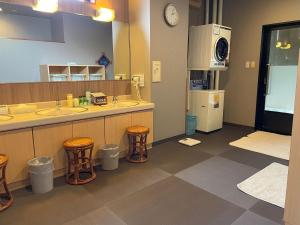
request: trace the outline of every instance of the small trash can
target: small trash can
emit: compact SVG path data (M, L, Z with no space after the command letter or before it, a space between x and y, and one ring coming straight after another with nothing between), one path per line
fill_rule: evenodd
M188 115L186 117L186 135L191 135L195 134L196 129L197 125L197 118L196 116Z
M53 169L54 171L53 163L53 159L50 157L38 157L28 161L30 180L30 184L31 182L33 192L37 194L45 193L51 191L53 188Z
M119 153L120 155L119 149L119 145L109 144L108 145L104 145L102 148L101 154L102 162L102 169L105 170L114 170L118 168L119 160Z

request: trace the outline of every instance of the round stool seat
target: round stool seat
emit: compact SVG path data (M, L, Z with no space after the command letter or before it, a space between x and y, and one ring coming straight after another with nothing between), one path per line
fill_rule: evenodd
M134 126L127 128L127 133L130 134L136 135L140 134L144 134L149 133L149 128L142 126Z
M0 166L7 163L8 161L8 157L6 155L2 154L0 154Z
M64 142L64 147L68 149L76 148L80 148L92 145L94 143L93 140L93 139L85 137L79 137L77 138L73 138L69 139Z

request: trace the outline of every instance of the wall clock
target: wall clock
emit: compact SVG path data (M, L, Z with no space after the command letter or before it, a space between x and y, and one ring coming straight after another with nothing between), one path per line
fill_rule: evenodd
M174 4L167 4L165 8L164 13L165 20L168 25L173 27L177 25L178 25L179 21L179 14Z

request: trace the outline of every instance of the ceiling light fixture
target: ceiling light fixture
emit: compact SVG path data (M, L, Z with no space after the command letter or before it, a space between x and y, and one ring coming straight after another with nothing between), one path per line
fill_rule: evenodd
M277 41L276 44L276 48L280 48L282 46L282 42L281 41Z
M32 8L33 10L38 11L49 13L55 13L58 9L58 0L35 0L35 3L33 7Z
M287 50L292 48L292 44L287 42L285 42L277 41L276 44L276 48L280 49Z
M280 49L287 50L292 48L292 45L289 43L288 43L284 44L284 45L280 47Z
M105 8L101 8L96 11L96 16L92 18L95 19L93 20L104 22L110 22L114 20L115 18L115 11L113 9Z
M280 41L280 30L277 31L276 40L275 47L278 49L287 50L292 48L292 44L287 41Z
M2 10L4 9L0 8L0 12L4 11Z

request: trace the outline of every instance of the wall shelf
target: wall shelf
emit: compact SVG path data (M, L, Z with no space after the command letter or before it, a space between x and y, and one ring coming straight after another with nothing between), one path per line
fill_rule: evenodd
M41 65L40 68L40 73L41 81L44 82L66 81L75 81L96 80L105 80L106 78L106 71L104 66L100 65Z

